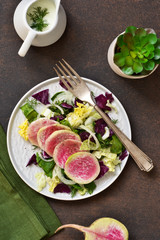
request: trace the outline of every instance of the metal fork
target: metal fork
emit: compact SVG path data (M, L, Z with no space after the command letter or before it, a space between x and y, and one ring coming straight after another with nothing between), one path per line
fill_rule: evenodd
M141 170L148 172L153 168L153 164L151 159L143 152L125 135L110 119L96 104L96 103L88 87L81 77L78 74L63 58L63 63L59 61L60 67L57 63L55 68L54 66L54 69L60 79L69 91L76 97L83 101L87 102L92 106L93 106L95 110L99 113L104 120L106 122L110 129L112 129L116 136L117 136L128 151L134 160Z

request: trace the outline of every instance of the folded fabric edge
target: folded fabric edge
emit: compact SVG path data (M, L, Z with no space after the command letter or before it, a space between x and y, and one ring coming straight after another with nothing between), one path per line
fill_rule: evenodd
M48 233L47 237L48 237L52 236L57 228L61 225L60 221L44 197L26 185L16 172L11 163L8 153L6 141L6 135L4 131L2 126L0 124L0 158L1 162L0 167L3 173L6 177L12 186L20 195L23 199L30 207L32 209L39 220L43 225L47 231Z

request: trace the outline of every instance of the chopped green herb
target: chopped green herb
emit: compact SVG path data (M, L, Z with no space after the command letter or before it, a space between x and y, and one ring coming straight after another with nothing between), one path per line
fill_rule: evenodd
M112 119L112 121L115 125L118 121L118 119Z
M33 22L32 23L30 27L37 30L38 31L44 31L42 30L48 26L48 24L44 19L45 16L49 13L47 9L47 8L42 9L41 7L35 7L31 14L31 12L27 13L27 15L31 18L29 19Z
M39 104L41 104L35 99L27 99L26 102L27 103L33 107L33 108Z

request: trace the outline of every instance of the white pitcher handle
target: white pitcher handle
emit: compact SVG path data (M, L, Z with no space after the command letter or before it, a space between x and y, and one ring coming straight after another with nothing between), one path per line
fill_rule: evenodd
M22 57L24 57L26 54L31 45L33 40L36 36L36 32L35 32L31 30L28 32L28 34L21 47L18 52L18 54Z

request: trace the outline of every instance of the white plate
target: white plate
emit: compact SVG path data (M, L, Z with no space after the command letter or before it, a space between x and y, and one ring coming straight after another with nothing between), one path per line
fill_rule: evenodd
M36 173L42 170L37 166L33 165L26 167L27 162L30 158L37 150L34 150L32 145L27 141L24 140L18 133L19 128L18 127L25 119L25 118L20 108L25 102L26 99L31 97L35 93L45 89L49 89L50 97L52 97L54 93L58 92L63 90L59 84L58 78L54 78L45 81L41 83L34 87L23 96L14 109L10 118L7 131L7 143L9 155L12 163L19 176L23 179L23 181L33 189L37 192L37 188L35 176ZM127 161L128 156L122 161L121 165L116 167L116 171L113 173L108 173L103 177L95 181L97 186L92 195L86 194L82 196L78 194L73 198L69 194L63 193L56 193L56 194L49 192L47 185L40 193L48 197L61 200L78 200L87 198L97 194L105 189L111 185L115 181L122 171ZM118 123L117 126L127 135L130 140L131 138L131 129L128 117L123 107L117 98L113 95L114 99L114 103L118 111L117 115L114 110L110 115L113 119L118 119ZM101 85L89 79L83 78L85 80L91 91L93 91L95 96L97 96L100 94L104 94L106 91L111 92ZM35 109L40 112L40 109Z

